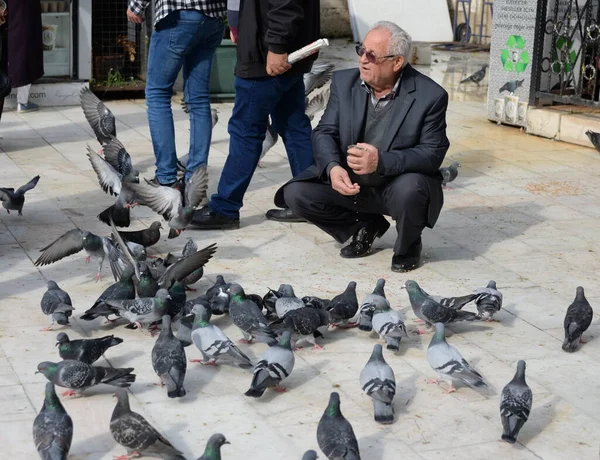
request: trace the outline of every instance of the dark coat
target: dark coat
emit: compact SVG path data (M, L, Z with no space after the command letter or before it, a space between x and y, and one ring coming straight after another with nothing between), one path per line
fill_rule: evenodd
M446 130L446 111L448 103L448 94L444 89L428 77L415 70L408 64L403 71L400 86L379 155L377 174L392 178L408 172L420 173L433 179L428 181L430 199L427 225L433 227L443 206L442 178L439 170L449 146ZM348 146L362 141L361 136L366 120L369 96L362 86L358 68L333 72L330 98L325 111L317 127L313 130L312 141L316 164L294 177L290 182L303 181L318 181L328 183L326 169L329 162L336 162L347 168L346 151ZM275 204L280 207L286 207L281 187L275 195Z
M240 6L238 25L237 60L235 74L242 78L250 78L267 77L266 66L267 51L271 51L278 54L291 53L320 38L320 0L242 0ZM294 64L286 74L299 75L309 72L318 54L314 54Z
M40 0L5 0L7 4L7 47L8 75L13 88L27 85L42 77L44 73L43 60L42 25Z

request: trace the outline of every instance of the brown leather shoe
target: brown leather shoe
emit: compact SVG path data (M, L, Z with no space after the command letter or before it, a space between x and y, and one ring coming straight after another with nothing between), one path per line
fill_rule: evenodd
M414 270L420 266L421 258L422 246L422 242L420 237L416 242L411 245L406 253L401 255L395 254L392 259L391 269L392 271L402 273Z

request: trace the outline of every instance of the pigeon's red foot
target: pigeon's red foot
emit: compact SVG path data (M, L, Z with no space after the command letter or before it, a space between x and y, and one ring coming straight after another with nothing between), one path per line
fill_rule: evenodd
M86 259L86 264L89 264L91 260L91 256L87 256Z
M193 292L197 292L197 289L196 288L192 288L188 286L185 286L185 291Z
M446 394L450 394L456 392L457 390L451 386L446 390L444 390L445 395Z
M325 349L321 346L317 344L314 344L313 349L323 350Z
M350 323L347 323L345 327L348 328L354 328L359 326L359 323L352 322L348 322Z
M437 379L431 379L425 381L429 384L438 384L440 380L440 378L435 378Z
M579 339L579 344L585 344L586 342L582 340L581 336Z
M264 168L264 165L259 161L257 165L259 169L260 168Z
M303 349L302 347L294 346L293 349L294 352L302 351Z
M104 325L113 324L116 322L116 319L111 320L111 319L106 318L106 323L105 321Z
M236 342L239 343L248 344L252 343L252 339L248 340L241 338L243 339L240 339Z
M66 391L61 393L62 396L68 396L72 397L76 395L76 391L74 390L68 390Z
M425 321L421 319L415 319L414 322L419 323L424 323Z
M21 211L20 211L17 213L19 214L17 215L22 217L23 215Z
M414 332L418 335L423 335L428 333L428 331L419 329Z
M98 272L95 277L95 282L102 281L102 276L100 272Z
M47 332L52 331L52 326L48 326L39 330L42 332Z
M279 385L275 385L273 388L273 390L277 392L282 393L286 392L287 390L286 388L282 387Z

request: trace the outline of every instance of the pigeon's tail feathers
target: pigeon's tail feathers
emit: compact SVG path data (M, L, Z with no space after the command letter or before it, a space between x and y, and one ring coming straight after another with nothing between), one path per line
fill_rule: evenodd
M516 443L518 434L526 421L526 419L517 416L513 414L502 414L503 433L501 437L502 440L512 444Z
M276 332L268 326L262 325L251 333L261 342L271 346L278 343L277 336Z
M257 398L261 397L264 393L265 392L265 388L251 388L245 392L245 396Z
M364 331L372 331L373 326L372 325L372 315L370 315L366 314L362 312L359 316L359 330Z
M121 209L117 209L114 204L103 211L97 216L99 220L107 225L111 225L110 221L111 217L114 223L118 227L130 227L130 216L129 209L125 208Z
M456 321L471 321L480 320L483 318L477 314L472 312L459 310L456 310Z
M502 440L507 442L511 444L515 444L516 442L516 438L509 435L503 434L501 437Z
M183 386L178 387L180 388L175 388L167 391L167 395L169 398L173 398L182 397L186 395L186 391Z
M459 82L461 83L458 84L463 84L468 82L472 80L472 77L470 76L466 78Z
M123 342L123 339L117 337L111 336L110 337L110 342L109 347L112 347L118 345Z
M55 322L60 325L68 325L69 323L69 319L67 315L63 312L53 312L52 316Z
M134 368L105 368L106 374L102 380L102 383L108 384L113 386L122 387L129 387L134 381L135 383L136 375L130 373L134 371Z
M384 424L389 424L393 423L394 419L394 410L392 404L373 399L374 418L377 423Z
M181 234L181 230L170 228L169 232L168 239L172 239L176 238Z
M386 336L385 338L387 346L386 347L388 350L397 351L399 350L400 342L401 339L399 338Z

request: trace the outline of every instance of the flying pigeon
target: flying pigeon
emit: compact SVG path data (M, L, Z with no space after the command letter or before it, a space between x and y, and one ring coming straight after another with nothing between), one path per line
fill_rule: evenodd
M565 352L575 352L579 343L584 343L582 339L582 335L589 327L593 318L593 310L585 296L584 292L584 288L580 286L576 291L576 296L572 304L568 307L564 321L565 338L562 347Z
M250 359L237 347L232 342L223 332L220 328L209 322L210 312L206 309L200 309L195 316L191 338L196 347L201 351L204 360L189 360L192 362L199 362L203 364L216 364L216 361L224 358L237 364L241 367L252 367L253 365Z
M329 402L319 422L317 430L317 438L318 444L322 452L326 455L328 459L360 460L359 446L354 432L350 423L343 415L340 408L340 397L338 392L332 392L330 396Z
M585 133L590 140L593 145L596 149L596 150L600 151L600 133L595 132L591 130L587 130Z
M282 330L288 330L293 331L295 336L299 336L294 341L297 346L300 341L304 340L312 344L315 349L323 349L315 342L315 332L319 337L323 334L318 334L320 328L326 328L330 323L330 313L326 311L310 307L304 307L299 309L288 311L284 318L277 319L268 325L272 328L276 328Z
M134 300L136 293L133 278L134 272L132 267L125 268L119 281L111 285L100 295L91 308L86 311L79 319L90 321L102 316L106 318L109 322L113 322L107 318L112 315L119 315L118 311L105 303L106 300Z
M41 176L36 176L30 181L15 191L14 188L0 188L0 200L4 209L5 209L9 215L11 210L17 210L19 216L23 216L22 211L24 205L26 192L35 188Z
M331 301L331 305L327 311L329 312L332 326L347 327L354 327L358 326L358 323L351 323L348 321L355 316L359 307L356 292L356 282L351 281L344 292L334 297Z
M156 221L152 223L150 227L142 230L136 231L120 231L119 233L123 240L136 243L141 245L147 248L156 244L160 239L160 229L162 229L161 223Z
M94 366L75 360L64 360L57 363L45 361L38 364L37 368L38 372L43 374L48 380L58 386L70 389L62 394L64 396L68 395L73 396L77 391L82 392L86 389L99 384L105 384L120 387L129 387L135 380L136 376L132 373L134 368L113 368Z
M178 450L138 413L131 411L129 403L129 397L127 391L119 388L116 392L117 403L111 417L110 426L110 432L117 443L123 446L127 449L127 455L119 457L117 460L125 460L136 456L146 456L157 457L170 460L185 460L183 454Z
M221 460L221 447L226 444L231 444L227 440L223 434L216 433L212 435L209 439L206 446L204 453L198 460Z
M243 288L238 284L231 284L227 291L230 296L229 314L234 324L242 331L244 338L238 341L242 343L250 343L255 337L260 341L269 345L277 344L277 337L274 331L269 328L267 320L256 303L247 298Z
M477 86L481 86L478 84L485 78L486 72L487 67L488 69L488 64L484 64L479 70L466 78L460 82L460 84L464 84L468 82L472 82L476 84Z
M503 440L513 445L516 441L519 433L524 424L528 419L532 405L532 391L526 382L525 375L526 365L525 361L520 360L517 366L517 370L513 378L503 389L500 402L500 411L503 428L502 440Z
M520 80L514 80L506 82L499 90L499 94L505 91L507 91L512 95L517 89L523 85L524 81L524 79Z
M83 87L80 94L81 103L85 116L87 120L94 132L99 143L103 146L111 141L112 137L116 137L116 121L114 116L111 111L107 108L89 88Z
M111 244L107 238L98 236L90 232L77 228L68 231L49 245L40 250L42 253L39 258L35 261L34 266L40 266L47 265L79 252L84 249L88 255L85 263L89 263L92 257L98 262L98 270L95 278L97 282L102 279L101 271L105 256L109 254L109 245Z
M295 294L292 286L288 284L282 284L277 291L279 295L275 303L275 307L276 313L279 318L283 318L287 312L297 309L305 307L305 305Z
M187 362L184 348L180 341L174 337L171 327L171 317L163 314L161 331L152 349L152 363L154 370L161 380L162 384L166 386L167 390L167 396L170 398L182 397L187 394L183 386L187 367Z
M474 292L478 295L475 301L479 315L486 321L494 321L493 316L502 309L503 295L497 288L495 280L490 280L486 288L479 288Z
M442 176L442 186L447 188L447 184L454 181L458 175L458 169L461 165L457 162L452 162L449 167L444 167L438 168Z
M371 294L368 294L363 300L360 307L359 322L359 330L364 331L372 331L372 326L373 306L387 304L388 308L390 304L385 295L385 279L378 279L376 286Z
M302 460L317 460L318 457L316 451L312 450L310 450L305 452L302 458Z
M456 391L453 387L453 382L462 382L473 388L488 387L481 375L473 369L456 348L446 342L445 335L445 328L443 323L439 322L435 324L435 333L427 349L427 359L431 367L438 373L439 377L430 383L438 383L440 379L448 381L450 385L447 394Z
M262 356L259 362L255 365L253 378L249 390L244 394L247 396L257 398L261 397L267 388L272 387L275 391L282 392L287 391L278 385L289 376L293 369L295 361L295 357L291 347L291 335L290 331L284 331L279 342L269 347Z
M47 281L47 290L42 297L40 305L43 313L48 316L51 322L50 326L46 327L41 331L50 331L55 321L60 325L69 325L69 318L72 314L73 308L71 299L67 292L61 289L55 281Z
M264 140L262 145L262 149L257 166L261 169L263 167L260 160L262 160L267 153L278 141L279 136L277 132L269 120L268 122L267 129Z
M370 358L360 375L360 384L364 392L373 399L374 417L375 421L382 424L391 424L394 420L394 409L392 404L396 390L396 385L395 376L392 368L388 365L383 356L382 351L382 346L379 344L375 344Z
M167 313L172 298L166 289L159 289L154 298L141 298L130 300L105 300L105 303L117 310L118 314L136 326L141 330L162 319L162 316Z
M111 347L118 345L123 342L123 339L111 335L99 338L74 340L70 340L66 333L59 333L56 339L60 357L64 360L76 360L91 365L96 361Z
M185 279L192 280L200 274L200 278L203 273L203 268L213 256L218 246L214 243L200 250L197 250L183 257L173 264L168 267L158 280L159 287L170 288L175 281L184 281Z
M166 260L169 265L170 266L177 262L198 252L198 247L192 238L188 238L188 240L184 247L182 251L182 256L178 258L173 257L171 254L168 255ZM184 285L186 290L193 291L197 291L188 286L194 284L201 279L204 273L203 268L204 264L198 268L185 277L181 279L182 284ZM166 271L169 270L168 266ZM170 259L176 259L173 261Z
M73 425L72 420L65 410L59 398L56 394L54 386L51 382L47 382L45 389L45 398L42 408L36 417L33 424L33 439L37 450L40 456L44 460L66 460L70 449L73 435Z

